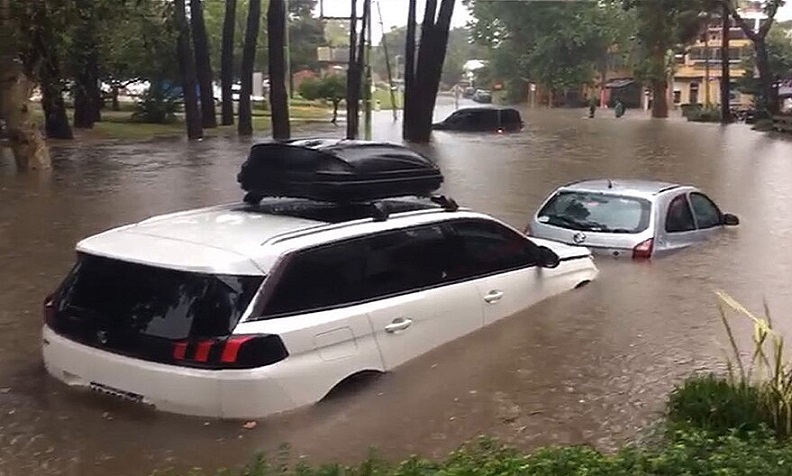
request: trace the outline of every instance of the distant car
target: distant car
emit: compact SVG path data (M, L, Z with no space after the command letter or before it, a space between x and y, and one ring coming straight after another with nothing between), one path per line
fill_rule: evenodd
M490 90L484 90L480 89L476 91L472 97L472 100L479 103L492 103L492 96Z
M531 236L585 246L594 253L643 259L658 256L705 241L725 226L739 225L739 219L734 215L722 212L713 200L696 187L665 182L615 179L611 180L588 180L565 185L553 192L536 213L526 231Z
M56 291L45 300L42 342L44 363L49 373L67 384L166 411L223 418L257 418L317 402L344 380L364 372L389 371L437 347L499 321L552 296L567 292L595 279L599 272L588 249L530 238L493 217L458 207L453 200L428 194L440 187L443 175L431 160L395 144L318 139L255 145L237 177L246 198L237 203L159 216L94 235L78 242L76 263Z
M473 97L476 91L476 89L472 87L466 87L463 92L463 98L469 99Z
M433 129L438 130L474 132L516 132L522 130L524 126L520 113L516 109L510 108L482 107L471 107L457 110L441 122L433 124Z

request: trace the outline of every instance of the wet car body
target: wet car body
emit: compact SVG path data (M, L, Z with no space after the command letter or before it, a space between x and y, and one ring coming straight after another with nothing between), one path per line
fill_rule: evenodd
M604 180L580 181L560 187L550 195L533 217L526 231L532 236L588 247L594 254L643 259L662 256L706 241L725 227L740 224L736 216L724 212L701 190L693 186L666 182L639 180Z
M465 132L520 132L524 127L524 123L520 114L515 108L508 108L488 107L470 107L458 109L441 122L433 124L433 130Z

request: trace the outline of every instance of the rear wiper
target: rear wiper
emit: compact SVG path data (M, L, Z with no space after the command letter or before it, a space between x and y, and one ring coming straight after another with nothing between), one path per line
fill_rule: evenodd
M544 215L551 221L555 221L560 222L574 229L580 230L585 229L586 224L580 222L566 216L560 215Z

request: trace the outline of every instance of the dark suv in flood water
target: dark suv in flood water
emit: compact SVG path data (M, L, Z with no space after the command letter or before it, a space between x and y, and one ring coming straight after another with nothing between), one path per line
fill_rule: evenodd
M517 132L523 129L524 125L520 113L516 109L510 108L484 107L471 107L457 110L441 122L432 125L434 130L441 130L471 132Z

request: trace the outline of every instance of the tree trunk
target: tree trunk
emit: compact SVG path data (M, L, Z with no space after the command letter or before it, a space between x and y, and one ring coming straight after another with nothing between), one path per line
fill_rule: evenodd
M434 110L447 48L451 18L454 10L455 0L442 0L436 23L432 25L428 39L428 43L422 43L421 50L419 54L419 76L421 95L420 110L419 117L415 118L416 127L412 140L419 143L428 143L431 136ZM422 59L426 62L422 69L420 64ZM428 50L424 57L423 53L424 49Z
M35 26L33 37L33 48L39 64L39 82L42 94L42 108L44 112L45 130L47 138L70 140L74 138L72 129L69 122L63 97L63 88L60 65L59 51L55 38L55 33L50 11L46 8L46 4L41 1L37 6L33 19Z
M111 88L112 100L111 107L113 111L120 111L119 94L120 96L120 86L117 84L113 84Z
M100 117L98 100L100 96L99 85L99 68L98 47L96 35L97 21L94 17L94 9L93 0L75 0L75 5L79 16L78 25L73 39L72 54L74 58L74 68L76 72L73 92L74 96L74 128L93 128L94 124Z
M177 53L183 94L186 126L188 139L202 139L203 133L202 123L198 105L198 99L195 63L190 43L190 32L186 17L185 0L175 0L175 22L178 33L177 42Z
M371 13L371 0L364 0L364 5L363 14L361 18L361 24L360 33L358 38L355 73L354 83L355 93L355 105L354 130L356 137L359 136L360 122L360 105L369 93L364 91L365 56L365 52L367 32L367 28L369 21L369 17Z
M221 120L223 125L234 125L234 119L233 90L232 86L234 81L234 48L236 17L237 0L226 0L225 15L223 27L221 61L221 77L222 99Z
M261 14L261 0L250 0L249 5L241 65L241 87L238 108L238 134L241 136L252 136L252 115L251 100L253 76L256 51Z
M45 118L45 130L47 138L69 140L74 138L72 129L69 123L62 92L62 86L60 80L54 78L42 70L41 74L40 83L42 94L42 106ZM49 69L45 64L42 69Z
M403 115L402 133L404 140L414 136L413 130L414 102L411 93L415 86L415 68L416 46L417 12L417 0L409 0L408 15L408 20L406 32L406 37L404 67L404 80Z
M198 81L200 88L200 96L202 123L203 128L216 128L217 124L214 100L213 79L207 33L204 19L203 8L201 0L190 0L190 10L191 14L190 19L195 55L196 68Z
M721 124L727 124L732 122L732 117L730 105L730 62L729 41L731 21L727 6L723 6L722 12L721 53L721 68L720 91L721 115Z
M656 118L668 118L668 104L666 95L667 93L668 84L666 79L657 79L652 81L651 80L652 90L652 106L651 117Z
M5 120L10 144L15 160L16 165L19 170L43 170L51 168L51 162L48 148L38 126L33 119L29 105L29 99L32 89L32 84L22 70L21 63L15 55L6 54L0 57L0 117Z
M765 38L762 37L757 39L754 43L756 54L756 65L759 75L759 81L760 89L757 98L757 112L762 115L769 116L777 113L778 105L773 93L773 81L772 72L769 65L769 58Z
M267 27L269 62L269 73L270 83L269 92L270 98L272 135L274 140L284 140L290 138L290 128L288 98L286 83L286 60L285 56L286 24L286 8L284 0L269 0L269 4L267 16Z
M337 124L338 115L338 111L340 102L340 99L333 99L332 101L333 109L331 123L335 125L336 124Z
M359 131L358 126L358 120L360 89L360 83L359 83L361 72L358 68L357 53L357 46L358 42L357 33L357 0L351 0L350 26L349 43L349 57L347 71L347 96L346 100L347 114L347 128L346 139L356 139Z

